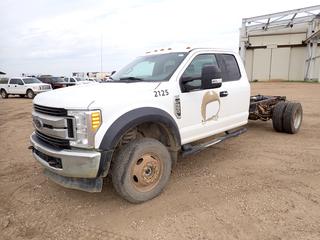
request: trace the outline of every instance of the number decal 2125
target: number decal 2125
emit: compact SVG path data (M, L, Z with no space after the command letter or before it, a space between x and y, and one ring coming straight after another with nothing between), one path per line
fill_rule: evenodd
M165 96L169 95L169 93L167 89L163 90L154 91L155 97Z

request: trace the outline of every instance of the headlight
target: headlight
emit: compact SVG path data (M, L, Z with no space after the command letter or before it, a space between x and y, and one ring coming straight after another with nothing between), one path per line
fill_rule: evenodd
M98 109L93 111L68 111L68 115L74 117L75 119L75 125L74 129L75 133L75 140L70 140L70 145L75 147L88 148L94 148L94 138L97 131L101 125L102 120L101 117L101 113Z

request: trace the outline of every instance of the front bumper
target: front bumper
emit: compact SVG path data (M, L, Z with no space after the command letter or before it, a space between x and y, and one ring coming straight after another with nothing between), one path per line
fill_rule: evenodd
M31 143L33 148L33 155L36 160L44 167L50 171L59 175L67 177L82 178L96 178L98 174L101 156L101 153L96 151L90 150L60 149L56 149L38 139L34 132L30 138ZM52 164L55 161L59 163Z

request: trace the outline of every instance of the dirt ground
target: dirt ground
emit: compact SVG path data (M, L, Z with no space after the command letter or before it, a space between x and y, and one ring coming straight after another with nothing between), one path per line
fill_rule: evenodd
M252 94L259 93L277 95L286 95L290 99L300 101L305 112L301 131L294 135L273 132L271 122L249 122L247 133L206 150L194 156L181 159L173 171L169 184L163 193L154 200L138 205L130 204L117 196L109 180L105 181L103 193L88 193L63 188L50 181L42 175L42 169L33 158L29 149L29 136L32 131L31 116L31 100L16 98L0 99L0 239L223 239L289 239L320 239L320 84L288 83L256 83L252 85Z

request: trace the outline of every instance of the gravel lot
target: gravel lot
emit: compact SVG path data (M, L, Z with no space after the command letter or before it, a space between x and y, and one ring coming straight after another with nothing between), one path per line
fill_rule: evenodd
M247 133L206 150L194 156L181 159L173 170L169 184L163 193L154 200L138 205L130 204L117 196L109 180L106 180L102 193L87 193L63 188L55 184L42 175L42 168L36 163L27 147L29 146L29 136L32 131L31 116L32 100L16 98L0 100L0 229L0 239L229 239L320 239L320 84L288 83L253 83L252 94L286 95L290 99L299 101L303 104L304 114L303 123L299 133L294 135L273 132L272 122L249 122Z

